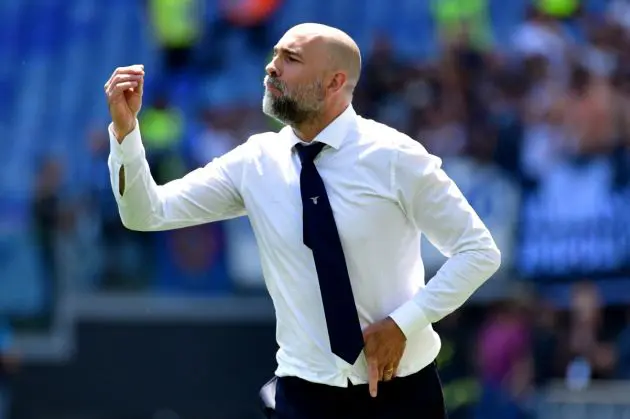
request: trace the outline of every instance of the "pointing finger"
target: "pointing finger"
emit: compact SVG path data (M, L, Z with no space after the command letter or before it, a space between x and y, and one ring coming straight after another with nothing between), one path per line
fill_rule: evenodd
M375 358L371 358L368 360L369 376L369 389L371 397L377 397L377 390L379 378L379 374L378 363Z

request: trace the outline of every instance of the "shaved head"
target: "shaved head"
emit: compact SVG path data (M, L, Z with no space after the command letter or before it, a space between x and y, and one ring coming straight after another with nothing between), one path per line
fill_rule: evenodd
M274 47L273 59L267 66L265 84L266 88L263 104L263 112L287 124L294 126L303 125L318 119L327 119L327 115L346 108L352 100L353 92L358 83L361 71L361 57L359 48L353 39L346 33L336 28L316 23L305 23L293 27L287 31Z
M339 29L322 24L312 23L305 23L293 27L286 33L309 38L311 42L320 44L326 50L328 57L328 71L342 71L346 73L347 79L347 87L351 93L358 83L361 71L361 57L359 48L355 41L346 33Z

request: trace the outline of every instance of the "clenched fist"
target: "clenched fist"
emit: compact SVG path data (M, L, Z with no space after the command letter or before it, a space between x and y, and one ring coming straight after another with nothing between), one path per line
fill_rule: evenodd
M144 65L134 65L126 67L120 67L115 70L110 78L105 85L104 88L107 99L109 111L111 115L115 135L120 143L135 128L136 118L141 108L144 79Z

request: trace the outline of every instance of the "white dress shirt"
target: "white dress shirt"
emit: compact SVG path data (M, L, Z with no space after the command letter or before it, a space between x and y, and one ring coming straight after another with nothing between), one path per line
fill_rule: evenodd
M398 370L399 377L413 374L434 361L440 349L440 340L431 325L462 305L500 266L500 253L488 230L454 184L441 169L441 160L429 154L420 144L390 127L361 117L350 107L314 139L327 145L314 161L327 189L343 247L362 328L390 316L407 336L407 345ZM326 323L312 252L302 242L302 206L300 194L300 162L293 146L300 141L290 128L251 136L245 143L178 180L159 187L152 179L138 127L119 144L109 126L111 150L109 160L112 185L123 224L131 230L154 231L178 228L248 215L258 244L264 278L276 311L278 352L276 376L292 375L314 382L344 387L350 381L355 384L368 382L367 364L363 353L353 366L331 353ZM419 245L422 232L449 259L426 286ZM122 197L119 193L119 168L125 167L125 189Z

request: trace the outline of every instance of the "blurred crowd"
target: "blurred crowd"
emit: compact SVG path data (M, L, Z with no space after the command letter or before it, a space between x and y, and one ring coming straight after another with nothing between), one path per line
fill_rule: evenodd
M449 316L436 326L444 339L439 361L453 418L525 418L530 416L536 389L553 379L564 379L570 388L585 388L592 379L630 379L630 310L626 310L630 286L630 33L630 0L610 0L600 13L587 13L579 1L535 1L529 6L524 20L510 30L510 39L494 39L485 2L442 0L432 9L439 45L437 54L417 60L400 57L387 32L376 33L368 51L353 105L361 115L384 122L408 134L443 159L445 171L455 180L492 231L504 255L504 267L494 282L508 284L490 304ZM91 192L78 198L61 190L61 167L53 158L43 161L33 210L46 270L58 282L64 277L89 278L75 286L87 290L171 290L175 292L236 292L238 287L231 281L225 253L232 238L222 224L151 235L125 231L119 220L107 173L108 137L102 124L89 130ZM256 132L280 127L263 115L257 101L216 103L202 98L209 80L219 77L230 53L226 35L236 30L247 34L247 50L237 52L240 59L260 63L261 85L264 65L274 41L269 28L281 1L247 1L232 9L226 1L221 17L210 26L192 24L196 1L153 0L147 9L160 53L160 68L150 81L140 122L151 168L157 181L164 183L223 154ZM429 270L437 269L442 259L428 246L423 246Z

